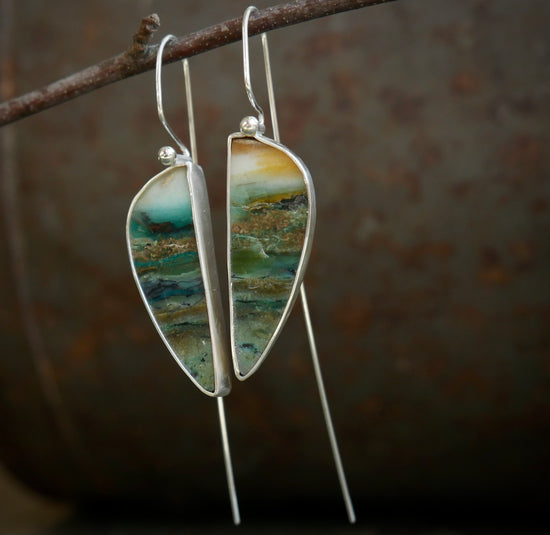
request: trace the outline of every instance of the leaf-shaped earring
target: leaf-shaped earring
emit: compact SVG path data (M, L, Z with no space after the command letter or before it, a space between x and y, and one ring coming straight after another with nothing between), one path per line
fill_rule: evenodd
M264 114L251 89L248 43L248 26L251 13L258 9L251 5L245 11L242 24L244 83L248 98L259 117L245 117L240 124L240 131L228 137L228 266L230 301L230 325L233 362L237 379L244 380L251 376L262 363L282 330L297 297L301 297L316 380L330 443L349 521L355 523L355 514L347 484L325 391L303 280L306 265L310 254L316 211L314 189L310 173L300 158L280 143L266 33L261 33L274 140L265 136Z
M202 169L196 162L196 147L190 83L187 59L183 61L185 79L192 155L166 122L163 111L161 83L162 53L166 43L175 37L168 34L159 45L156 64L156 94L159 119L180 150L179 154L172 147L163 147L159 152L159 160L168 168L150 179L132 201L127 218L126 235L132 271L141 296L153 323L174 359L201 392L217 398L227 475L234 521L237 525L240 521L229 451L223 403L223 397L230 392L230 365L215 258L207 190Z
M278 337L296 300L311 248L315 219L315 197L311 175L302 160L282 144L265 136L264 114L251 89L248 53L248 19L252 10L248 9L243 20L243 49L245 86L249 100L258 113L258 118L250 116L241 121L240 132L231 134L228 139L228 260L232 354L236 376L241 380L246 379L258 369Z

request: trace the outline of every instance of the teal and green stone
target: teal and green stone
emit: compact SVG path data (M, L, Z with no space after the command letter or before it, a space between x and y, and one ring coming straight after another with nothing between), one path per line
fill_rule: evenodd
M240 375L245 377L262 357L265 349L282 320L293 289L303 249L308 220L309 202L304 175L293 159L282 150L252 138L235 138L231 140L229 177L230 211L230 277L233 314L232 336L234 357L237 361Z
M174 356L193 379L207 391L213 392L215 387L214 380L212 350L205 291L198 256L186 167L171 167L149 181L134 199L128 221L128 239L131 258L142 295L157 326Z

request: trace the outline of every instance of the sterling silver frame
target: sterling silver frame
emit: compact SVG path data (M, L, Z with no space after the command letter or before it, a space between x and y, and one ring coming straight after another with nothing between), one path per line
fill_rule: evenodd
M311 252L316 216L316 204L315 193L311 174L302 160L285 146L265 136L258 132L253 135L247 135L240 132L231 134L228 138L227 181L227 254L228 280L230 311L230 327L231 349L235 374L240 381L244 381L256 372L266 358L281 332L297 299L304 276L307 263ZM272 336L260 357L248 373L243 376L240 371L235 348L234 323L234 316L231 257L231 218L230 214L231 206L231 146L233 139L252 138L260 142L280 150L293 160L303 175L307 191L309 208L304 242L300 259L289 298L279 322Z
M126 240L133 276L144 304L158 333L176 362L196 386L205 394L212 397L221 397L229 394L231 387L229 364L230 360L228 355L225 325L217 269L214 254L214 246L209 204L204 174L201 167L190 160L180 156L176 160L175 164L162 171L150 179L135 196L129 208L126 224ZM173 171L177 167L185 168L190 193L191 207L199 260L207 304L207 310L211 339L214 374L214 391L211 392L203 388L182 364L164 335L158 323L141 287L134 263L132 253L130 235L130 219L135 204L142 191L158 178Z

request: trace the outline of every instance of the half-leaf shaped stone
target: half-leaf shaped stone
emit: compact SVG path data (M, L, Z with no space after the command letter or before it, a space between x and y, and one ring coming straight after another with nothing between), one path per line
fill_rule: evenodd
M242 380L254 373L267 355L282 329L296 299L310 251L315 217L314 191L310 174L301 160L284 146L259 134L249 137L242 134L232 134L228 141L228 249L231 333L233 360L236 376Z
M127 242L133 274L148 312L162 339L177 362L200 390L211 396L223 396L230 392L229 362L213 245L208 199L202 169L191 162L169 168L155 176L141 189L132 202L127 219Z

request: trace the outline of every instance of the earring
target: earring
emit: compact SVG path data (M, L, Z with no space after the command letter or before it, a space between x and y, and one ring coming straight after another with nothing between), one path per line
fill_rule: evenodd
M159 45L156 61L156 96L159 119L180 150L179 154L171 147L162 147L159 152L159 160L168 168L149 180L133 199L127 217L126 234L131 268L141 296L153 323L166 346L177 363L200 391L217 399L227 476L234 521L237 525L240 521L228 443L223 398L231 391L230 369L219 284L215 260L208 197L202 168L196 163L196 149L190 80L187 60L183 60L192 154L178 138L165 120L163 109L161 83L162 55L166 43L175 37L168 34Z
M302 160L279 142L265 136L264 114L251 89L248 49L248 21L251 11L249 7L243 19L243 49L245 88L251 104L258 113L258 117L245 117L240 124L240 132L231 134L228 139L228 259L232 356L236 375L241 380L246 379L258 369L278 337L296 300L310 252L315 220L315 197L311 175Z
M251 5L245 11L242 24L244 83L248 98L259 117L245 117L240 124L240 132L231 134L228 139L227 215L228 219L228 266L230 305L230 324L232 355L236 376L241 380L247 379L256 371L266 357L280 333L298 296L301 298L316 380L328 434L341 489L350 523L355 523L355 514L347 484L324 386L303 280L306 265L310 254L315 220L315 195L311 176L303 161L280 142L266 33L261 35L274 140L265 136L264 114L252 91L250 78L248 28L250 14L258 9Z

